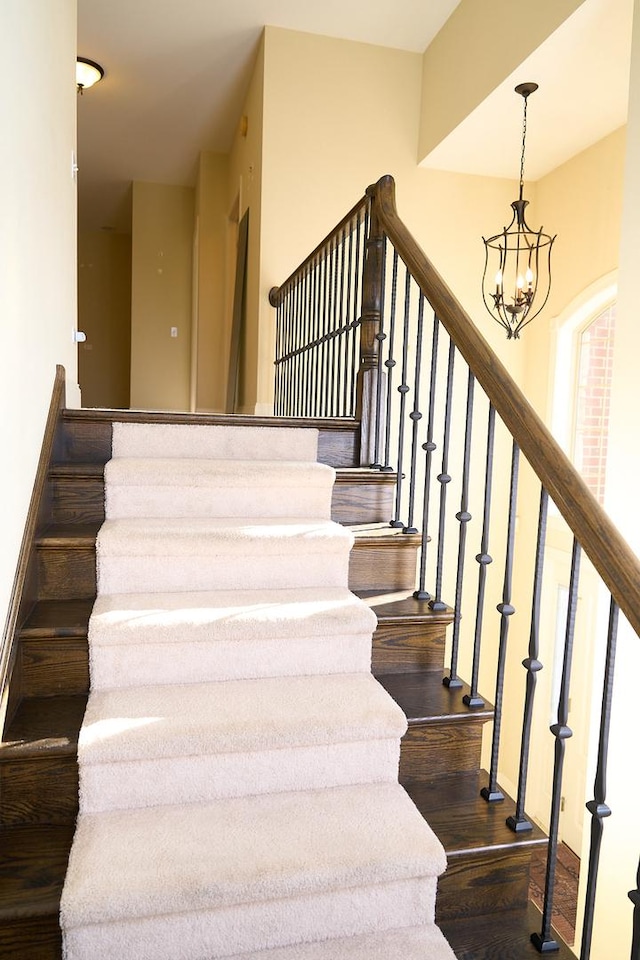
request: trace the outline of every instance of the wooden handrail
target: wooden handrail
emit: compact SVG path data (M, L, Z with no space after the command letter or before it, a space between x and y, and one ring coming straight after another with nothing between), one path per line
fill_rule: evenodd
M29 596L35 559L34 540L39 527L48 520L47 513L48 508L47 489L49 469L54 456L57 429L65 401L65 371L63 365L57 365L39 459L9 602L9 606L0 644L0 734L4 728L8 703L9 682L16 654L16 633L21 621L35 601L35 597Z
M385 176L367 190L384 230L495 408L614 598L636 632L640 635L640 562L610 518L594 497L579 474L453 294L398 215L395 200L395 184L392 177Z

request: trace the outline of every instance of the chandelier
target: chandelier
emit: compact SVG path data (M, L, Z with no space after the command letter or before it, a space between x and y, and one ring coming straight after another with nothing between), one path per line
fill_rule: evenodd
M507 339L518 339L522 329L539 314L548 299L551 283L551 249L555 239L541 229L537 231L529 227L525 218L525 212L528 202L523 196L528 97L539 88L537 83L529 82L515 86L515 92L523 97L523 114L522 145L518 199L511 203L513 214L511 221L502 231L487 239L483 237L485 248L485 265L483 277L483 299L489 314L507 331Z

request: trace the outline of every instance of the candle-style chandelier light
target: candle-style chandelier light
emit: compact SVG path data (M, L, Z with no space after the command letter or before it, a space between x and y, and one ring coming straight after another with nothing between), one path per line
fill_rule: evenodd
M523 198L525 150L527 126L527 103L529 95L539 88L537 83L529 82L515 86L515 92L522 96L524 104L523 113L522 145L518 199L512 202L513 217L509 225L493 236L483 239L485 246L485 265L483 277L483 297L485 305L492 318L506 330L508 339L518 339L522 329L540 313L549 296L551 281L551 250L555 239L541 229L537 231L526 225L525 209L529 202Z

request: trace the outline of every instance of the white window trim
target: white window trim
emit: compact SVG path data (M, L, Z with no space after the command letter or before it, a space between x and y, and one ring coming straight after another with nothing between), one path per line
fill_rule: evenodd
M581 292L553 322L556 332L555 341L554 372L550 410L551 431L557 441L568 456L572 455L572 446L579 339L585 328L610 304L616 300L618 291L618 270L604 276Z

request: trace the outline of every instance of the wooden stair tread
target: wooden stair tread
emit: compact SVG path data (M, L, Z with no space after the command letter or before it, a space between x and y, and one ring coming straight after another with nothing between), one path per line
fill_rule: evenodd
M385 473L366 467L338 467L336 470L336 483L343 483L374 484L384 484L395 486L397 479L397 473Z
M409 725L460 722L464 723L478 721L485 722L493 717L493 706L487 702L483 708L469 708L463 702L462 697L469 692L469 687L465 684L460 688L452 690L442 683L442 671L426 670L425 671L376 675L377 679L403 710L408 719Z
M372 608L378 618L379 623L388 623L401 620L405 622L422 622L426 619L432 622L447 624L453 621L454 609L447 607L446 611L432 611L427 600L419 600L414 597L412 592L402 591L386 594L382 593L378 590L360 590L355 593Z
M74 825L20 825L0 828L0 921L18 918L27 918L58 913L61 893L74 831Z
M0 746L0 759L14 759L20 757L50 755L63 756L76 755L78 735L86 707L86 695L41 697L26 698L22 700Z
M63 548L80 547L94 547L97 534L101 525L100 521L91 523L82 523L50 524L35 538L36 546L52 548L59 547Z
M515 833L505 823L506 818L515 812L515 802L505 793L504 801L488 803L480 794L481 788L488 783L488 775L484 770L477 773L447 777L435 782L414 782L405 784L405 789L444 846L449 860L472 853L544 846L547 842L546 835L535 825L529 832Z
M415 547L421 545L421 536L417 534L404 534L401 528L392 528L388 522L378 523L354 524L349 527L354 534L356 547L359 543L375 541L379 543L392 545L396 547L401 545Z
M49 475L54 478L62 478L81 479L88 478L104 480L104 465L99 463L64 463L54 463L49 470Z
M66 408L62 414L63 420L70 422L104 422L153 423L206 424L236 426L280 427L302 427L350 432L359 429L359 422L350 418L319 418L307 417L303 418L236 414L219 414L108 408Z
M84 599L80 600L42 600L36 603L20 632L20 638L33 640L43 638L60 637L86 637L88 622L93 605L93 600Z
M458 960L530 960L539 959L541 955L530 941L530 933L540 930L541 920L540 911L530 902L526 908L501 912L498 919L495 915L461 918L448 921L441 921L439 925L455 953ZM549 954L557 960L575 960L575 955L558 935L559 951Z

